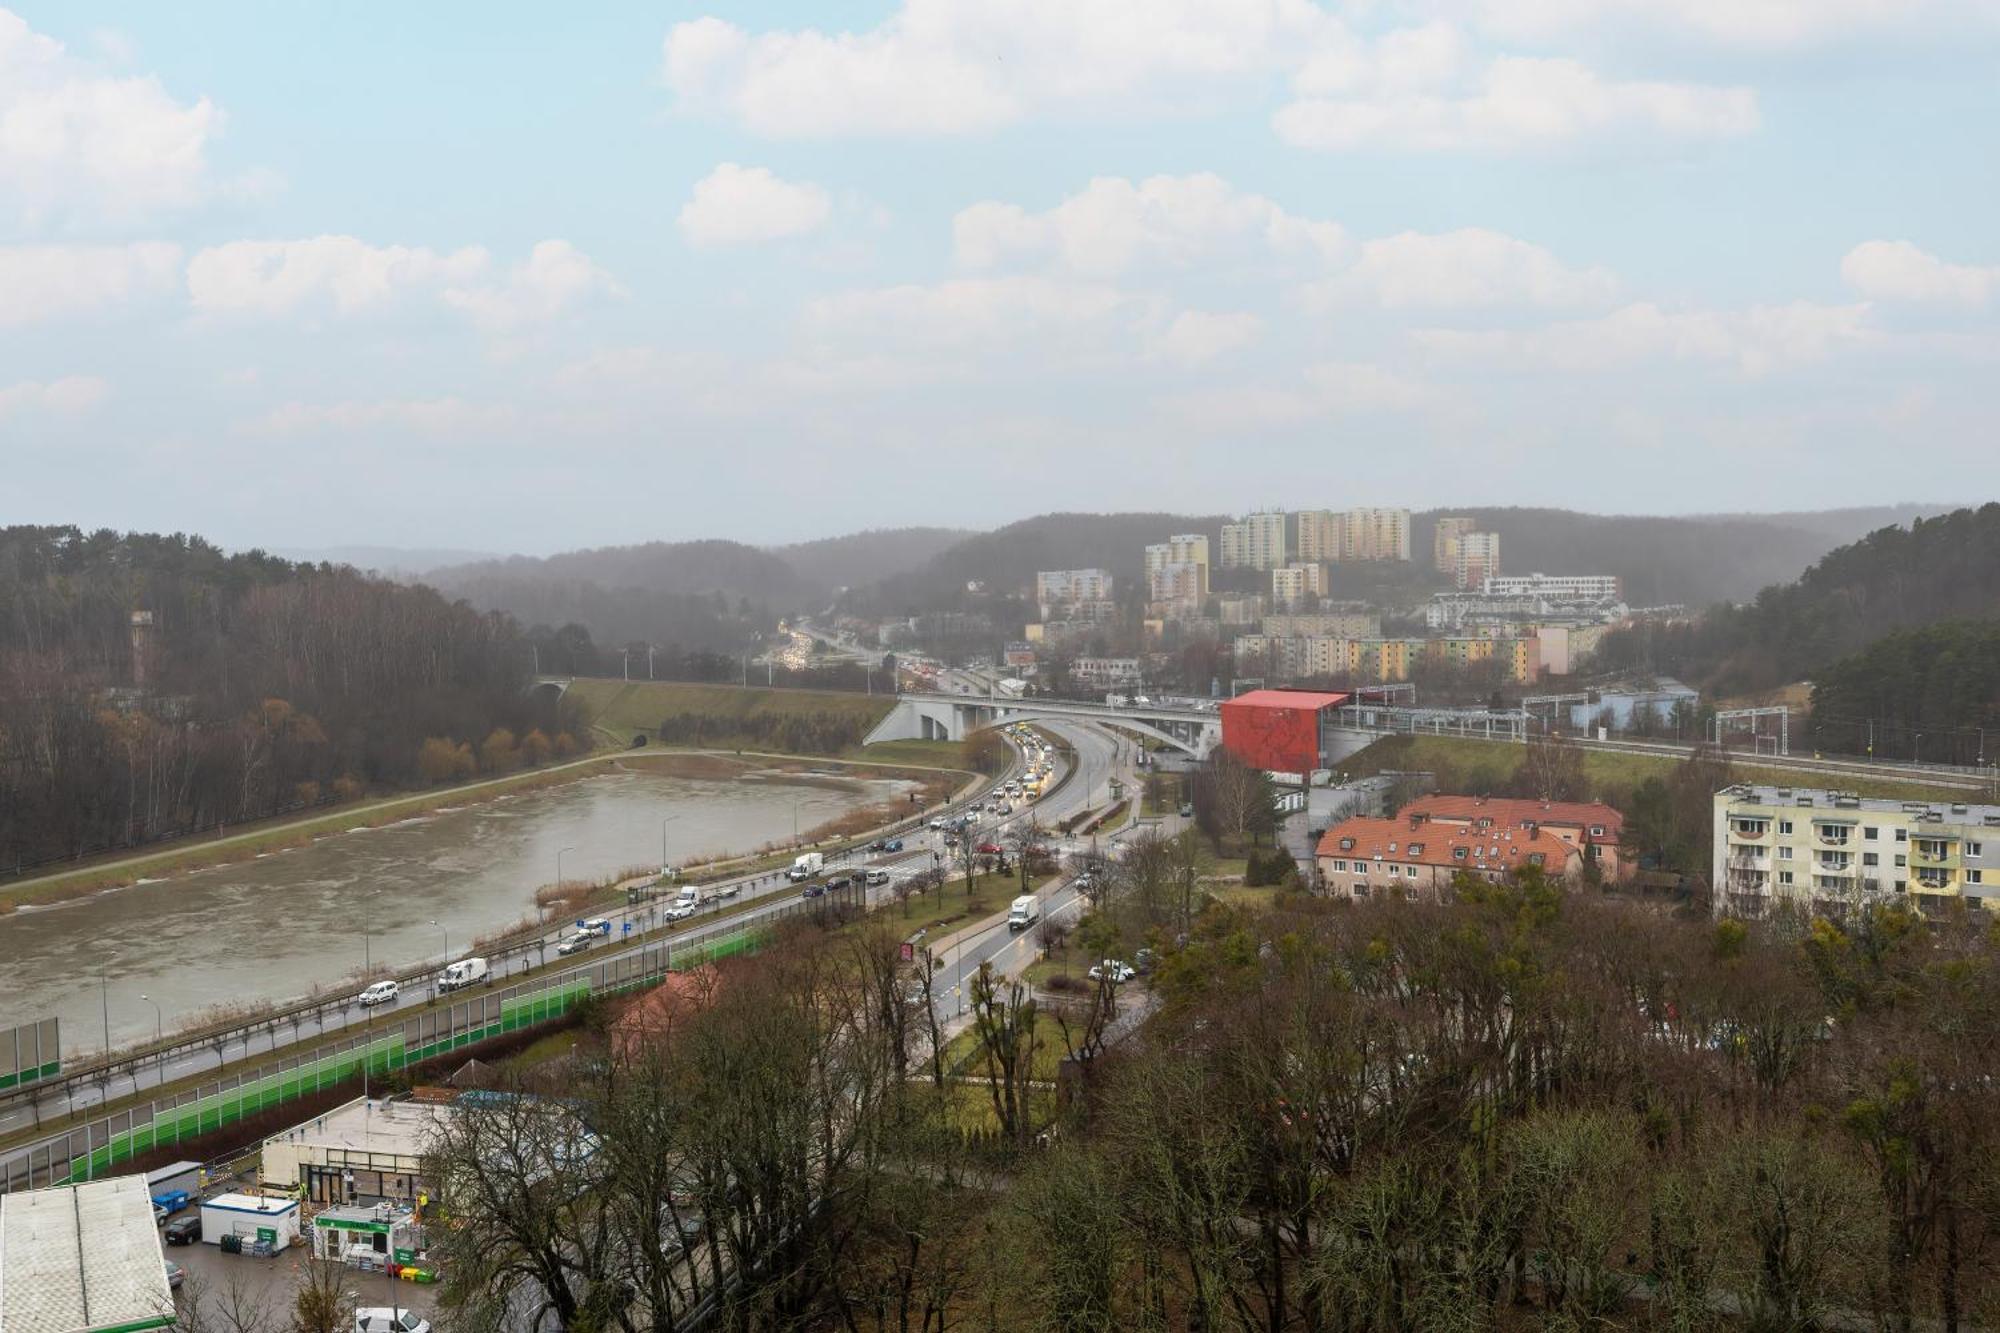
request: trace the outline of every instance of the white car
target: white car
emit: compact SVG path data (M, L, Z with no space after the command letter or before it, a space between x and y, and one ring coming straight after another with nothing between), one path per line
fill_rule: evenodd
M696 914L697 908L692 905L672 905L665 909L663 914L666 921L681 921L691 918Z
M430 1333L432 1327L427 1320L411 1310L386 1307L356 1308L355 1315L355 1333Z
M879 886L888 884L891 879L889 872L881 869L871 869L865 872L864 881L869 886Z
M382 980L371 984L361 992L358 998L361 1006L370 1007L394 1002L399 994L399 984L393 980Z
M1115 984L1121 984L1131 980L1137 975L1135 969L1120 960L1107 959L1089 969L1088 976L1093 981L1102 980L1107 978Z

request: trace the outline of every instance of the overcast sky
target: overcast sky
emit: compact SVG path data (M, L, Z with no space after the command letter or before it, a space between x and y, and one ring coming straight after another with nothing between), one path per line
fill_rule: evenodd
M607 542L723 535L762 543L903 522L990 526L1041 510L1519 503L1650 513L1993 498L2000 484L2000 3L1966 0L911 0L901 4L180 4L62 1L0 13L0 520L199 531L231 545L387 544L543 551Z

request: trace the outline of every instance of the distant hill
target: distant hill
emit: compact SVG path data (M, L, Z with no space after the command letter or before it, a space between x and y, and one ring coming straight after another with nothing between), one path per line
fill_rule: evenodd
M1608 637L1601 657L1608 666L1632 665L1672 671L1727 695L1750 693L1811 677L1889 634L1950 620L2000 617L2000 503L1881 529L1827 554L1793 582L1768 586L1746 605L1716 605L1690 625L1644 628ZM1859 676L1845 671L1840 692L1850 700L1866 692Z
M1452 508L1415 515L1412 524L1412 557L1420 562L1429 560L1437 518L1445 514L1470 516L1501 536L1501 565L1507 573L1591 573L1621 576L1629 603L1638 606L1684 603L1695 606L1750 597L1767 585L1792 579L1833 548L1886 525L1906 523L1918 516L1942 512L1947 506L1903 506L1818 512L1657 517L1583 514L1568 510L1521 508Z
M1224 515L1191 516L1166 513L1053 513L1019 521L987 533L969 536L940 552L919 569L885 579L871 589L859 591L853 600L857 610L899 615L963 605L968 581L983 581L994 594L1004 595L1032 586L1038 569L1105 568L1130 588L1143 576L1144 546L1177 534L1196 532L1208 534L1214 552Z
M393 578L420 576L440 568L496 559L498 555L492 552L449 548L412 548L366 545L345 545L322 548L275 548L270 553L295 562L344 566Z
M848 535L772 548L772 553L785 560L804 581L832 590L874 583L897 574L917 569L957 543L974 535L970 530L930 527L908 527L893 529L874 529Z

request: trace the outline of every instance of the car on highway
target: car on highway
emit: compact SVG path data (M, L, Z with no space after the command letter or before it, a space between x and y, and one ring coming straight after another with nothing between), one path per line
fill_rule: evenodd
M813 883L805 885L801 897L809 899L823 896L826 892L827 886L822 883Z
M1120 960L1112 959L1103 959L1100 964L1092 966L1088 972L1088 978L1094 981L1109 979L1113 984L1120 984L1132 980L1137 974L1134 968Z
M599 937L607 938L613 934L613 923L607 918L597 917L584 920L578 923L579 932Z
M392 979L377 980L364 989L358 997L358 1002L365 1007L372 1007L393 1002L398 998L400 990L399 983Z
M848 875L838 875L828 879L825 884L826 889L830 891L844 891L850 889L853 885L853 878Z
M665 908L663 912L664 919L670 922L676 922L686 920L693 917L699 909L692 903L675 903Z
M928 821L928 827L933 830L942 830L948 828L948 822L946 818L942 816L936 816Z
M904 846L902 838L893 839L879 839L869 845L868 850L873 853L893 853L902 851Z
M190 1245L200 1241L202 1229L200 1215L189 1215L175 1218L166 1225L163 1235L165 1243L170 1246Z
M428 1320L408 1309L385 1307L367 1307L355 1309L355 1333L430 1333L431 1326Z
M865 872L864 879L865 883L870 887L885 885L890 882L891 877L888 871L881 869L871 869Z

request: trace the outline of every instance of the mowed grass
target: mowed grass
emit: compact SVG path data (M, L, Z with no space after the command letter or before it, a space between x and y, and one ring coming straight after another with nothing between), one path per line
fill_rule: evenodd
M1434 772L1477 776L1483 781L1471 785L1495 787L1511 779L1525 760L1526 747L1517 742L1434 736L1410 736L1379 739L1339 764L1339 770L1350 777L1368 776L1385 770ZM1779 768L1732 759L1731 772L1735 781L1783 786L1832 788L1885 799L1938 802L1968 800L1968 791L1899 780ZM1667 779L1682 762L1679 757L1583 750L1583 771L1591 792L1628 792L1649 777Z
M634 736L644 735L655 740L662 720L675 715L698 714L715 720L717 735L735 728L748 735L760 719L833 714L850 717L870 729L895 705L891 696L699 683L578 679L572 682L566 697L575 701L594 730L609 743L628 745Z

